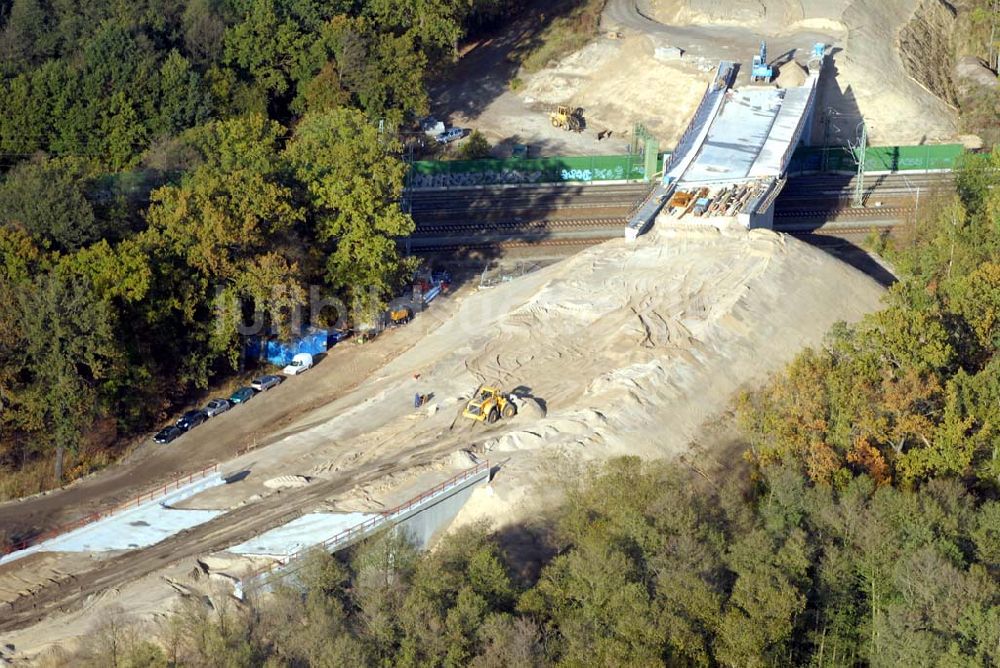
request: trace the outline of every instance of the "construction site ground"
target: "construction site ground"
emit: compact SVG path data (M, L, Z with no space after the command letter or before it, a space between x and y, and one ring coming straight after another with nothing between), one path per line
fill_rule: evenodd
M767 39L769 60L776 64L776 84L785 88L800 85L809 51L817 41L829 46L826 72L821 81L813 141L840 144L856 139L857 124L865 117L873 144L891 145L959 140L956 109L931 87L935 70L950 54L935 52L929 36L949 30L948 22L931 3L910 0L609 0L602 19L602 34L585 47L533 74L519 72L506 56L514 49L536 40L545 13L540 9L491 38L469 46L451 78L431 91L434 114L455 126L481 130L494 145L498 157L509 156L512 143L528 143L533 155L621 154L628 148L634 124L643 123L658 138L664 151L673 147L699 101L719 59L730 59L742 65L738 84L746 84L748 66L762 39ZM560 103L582 108L587 125L583 132L569 132L551 126L547 113ZM680 48L684 55L677 59L657 59L657 48ZM909 21L931 26L927 31L904 31ZM521 83L515 91L508 85L515 78Z
M634 245L615 239L491 289L454 295L391 336L361 348L346 346L303 377L286 382L282 390L298 390L285 400L309 405L288 417L262 447L225 462L221 469L238 480L191 498L180 506L229 512L145 550L94 555L36 555L0 568L2 600L14 603L0 622L0 640L13 643L22 656L84 636L116 610L150 619L169 609L182 595L212 587L218 571L234 575L252 563L225 553L225 548L313 510L377 511L470 465L470 453L500 465L492 484L475 492L458 517L457 524L485 520L506 528L529 522L557 503L563 485L591 464L616 455L694 458L692 444L699 444L706 460L721 457L712 439L721 438L716 422L729 411L735 392L761 382L803 346L818 343L835 319L853 320L878 306L883 289L868 277L812 247L775 233L660 226ZM518 417L486 426L460 417L461 408L476 385L485 380L532 398ZM302 486L276 488L267 481L306 478ZM431 394L426 406L414 411L413 394ZM336 363L340 370L323 379L320 368ZM51 500L43 498L23 502L24 508ZM260 408L279 396L256 398ZM312 373L317 396L305 384Z
M354 389L384 363L411 347L448 317L455 306L454 299L446 295L438 300L434 308L422 314L406 327L388 331L373 341L358 347L350 338L331 349L309 372L290 379L266 393L211 420L171 444L159 446L151 441L142 444L125 462L78 481L63 489L0 505L0 524L10 536L33 535L94 512L110 509L181 475L191 473L211 464L228 460L244 450L256 448L276 441L296 428L296 419Z
M488 290L466 288L440 300L410 324L359 347L348 341L334 348L314 369L213 420L168 446L143 445L127 462L60 491L0 506L0 525L16 533L45 528L121 502L173 476L218 461L237 480L184 501L183 506L228 512L143 551L94 554L36 554L0 568L0 604L12 603L0 618L0 645L11 643L19 657L36 658L40 651L66 651L116 612L155 621L182 597L226 585L211 574L247 568L251 561L225 554L225 548L314 509L372 511L384 508L470 464L470 454L489 458L501 468L490 486L475 492L456 524L486 519L499 527L521 527L558 502L561 485L592 464L617 455L719 460L734 435L719 426L737 392L760 383L804 346L819 344L833 321L856 319L878 307L883 290L880 284L821 250L772 232L659 224L633 245L615 239ZM455 81L435 91L436 111L458 125L480 128L493 142L528 142L543 154L621 153L634 121L645 122L668 148L687 122L719 57L748 62L763 35L774 55L822 41L835 45L833 77L827 76L821 106L831 123L817 123L817 132L849 134L858 111L871 116L874 141L896 143L950 138L955 134L953 111L903 71L896 34L917 9L917 0L806 2L645 2L609 0L604 23L622 30L624 39L601 38L556 65L525 79L516 94L506 87L513 73L503 59L518 35L510 33L478 46L459 67ZM531 410L494 426L460 419L464 400L484 380L534 398ZM584 133L567 133L549 126L547 106L560 102L583 107L588 124ZM653 50L666 44L688 52L678 63L655 60ZM303 486L281 488L268 481L305 478ZM429 404L414 411L413 394L431 394ZM649 20L650 15L675 21L670 27ZM597 130L612 130L611 138L598 141Z

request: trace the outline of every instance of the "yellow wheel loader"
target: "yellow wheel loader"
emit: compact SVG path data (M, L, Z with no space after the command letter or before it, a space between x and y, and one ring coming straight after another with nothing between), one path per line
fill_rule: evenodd
M550 113L550 120L553 126L564 130L578 132L582 130L583 126L582 110L578 108L574 109L564 105L559 105L556 110Z
M517 406L513 395L506 394L500 388L482 385L477 388L462 414L466 417L481 422L494 423L501 417L508 419L515 416L517 412Z

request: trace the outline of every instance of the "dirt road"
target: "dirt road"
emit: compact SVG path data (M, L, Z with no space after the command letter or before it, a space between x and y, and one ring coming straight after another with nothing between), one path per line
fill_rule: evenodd
M283 493L229 512L191 530L173 536L148 548L134 551L97 563L89 570L75 573L68 579L49 583L30 596L24 596L3 608L0 617L0 631L10 631L36 623L58 610L66 611L85 601L91 596L135 580L183 559L207 554L248 539L303 514L325 498L339 490L384 474L383 470L371 470L362 476L345 473L302 489Z
M653 19L648 0L609 0L603 18L609 28L616 27L651 35L665 46L677 46L689 55L715 59L725 58L743 63L749 62L758 51L760 42L765 36L745 27L727 26L668 26ZM812 31L801 31L785 35L766 36L769 50L769 59L791 56L793 52L804 58L812 44L819 42L829 45L839 43L839 35Z
M554 15L547 7L548 3L537 3L512 24L505 26L495 34L472 45L464 52L448 78L431 88L432 112L454 126L481 130L496 147L493 152L499 157L510 157L512 143L529 143L531 156L616 154L624 152L622 142L598 141L597 130L579 133L562 131L551 126L546 105L527 101L508 87L519 72L514 52L536 42L541 32Z
M411 347L427 333L435 329L454 307L454 297L442 298L405 328L387 332L372 342L359 347L349 340L337 345L310 371L256 397L245 406L237 406L168 445L145 444L129 460L60 490L0 505L0 524L11 538L28 537L96 511L109 509L178 476L230 459L241 450L274 442L298 418L334 400L364 383L372 372Z
M41 582L27 594L9 603L0 604L0 632L9 632L35 624L58 612L67 613L87 604L93 596L116 589L185 560L224 550L321 507L331 498L394 475L411 473L440 457L443 451L450 451L467 442L474 426L464 424L451 433L422 438L402 452L394 448L374 448L354 461L355 466L339 472L332 472L305 487L283 491L235 508L205 523L174 535L147 548L127 552L109 559L92 562L90 567ZM23 565L16 561L2 568L17 569ZM475 424L481 428L476 433L489 433L490 427Z

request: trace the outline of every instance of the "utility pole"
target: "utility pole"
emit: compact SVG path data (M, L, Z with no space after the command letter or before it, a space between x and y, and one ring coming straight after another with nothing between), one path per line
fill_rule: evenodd
M853 206L860 207L864 205L864 171L866 159L867 129L865 122L862 120L859 125L860 131L860 138L857 146L852 146L854 156L857 166L856 179Z
M906 187L911 193L914 193L915 200L914 205L914 216L913 221L914 239L915 241L919 223L919 209L920 187L919 185L915 186L910 181L905 174L900 173Z
M996 37L997 19L1000 14L1000 0L994 0L991 15L991 28L989 41L988 62L989 67L995 71L1000 68L1000 55L994 60L995 47L996 43Z

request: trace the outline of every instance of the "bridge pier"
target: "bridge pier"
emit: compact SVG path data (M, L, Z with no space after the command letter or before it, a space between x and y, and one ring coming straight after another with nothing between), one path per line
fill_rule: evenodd
M748 229L760 228L773 229L774 223L775 202L771 201L764 209L756 209L749 213L740 213L737 218L741 224Z

